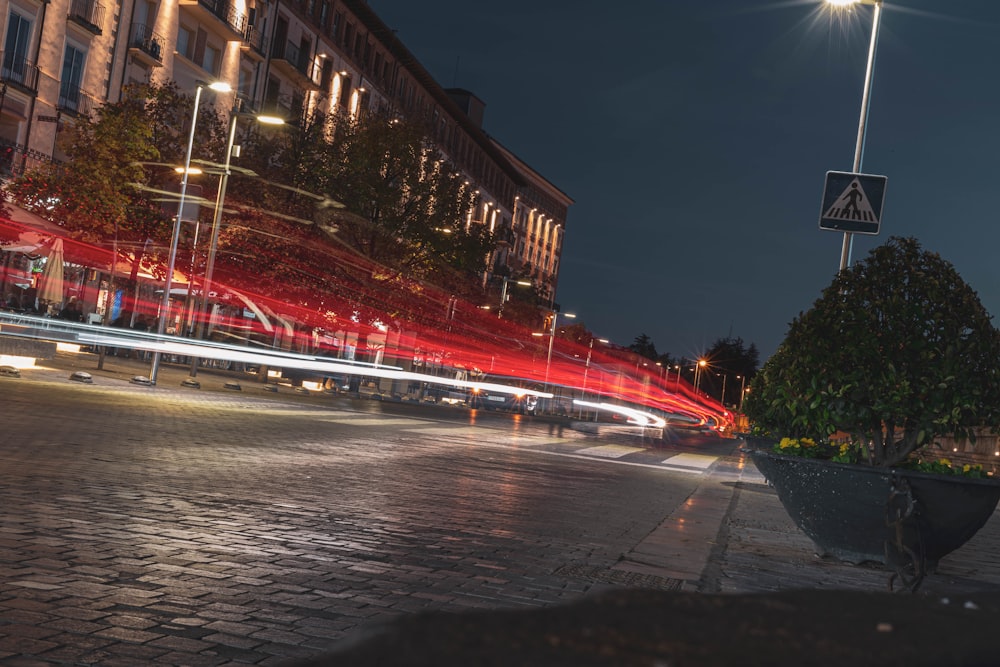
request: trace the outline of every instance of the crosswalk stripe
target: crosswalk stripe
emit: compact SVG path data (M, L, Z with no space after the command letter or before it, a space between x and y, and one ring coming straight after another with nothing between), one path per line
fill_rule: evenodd
M706 469L714 463L719 457L713 456L692 454L682 453L664 460L662 464L674 467L694 468L701 470Z
M619 445L601 445L577 450L576 454L606 458L619 458L631 454L646 451L642 448L638 448Z

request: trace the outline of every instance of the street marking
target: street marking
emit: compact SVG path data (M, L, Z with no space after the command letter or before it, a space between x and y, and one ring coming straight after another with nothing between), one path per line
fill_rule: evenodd
M588 456L592 456L606 458L619 458L631 454L645 451L645 449L618 445L605 445L576 450L577 454Z
M682 453L662 461L662 465L672 468L697 471L702 472L719 459L715 456Z
M414 420L405 418L394 418L338 417L321 418L319 421L354 426L372 426L389 425L412 424Z

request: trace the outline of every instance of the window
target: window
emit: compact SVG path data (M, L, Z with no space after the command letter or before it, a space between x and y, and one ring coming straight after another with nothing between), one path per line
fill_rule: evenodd
M341 84L341 93L339 103L341 107L347 107L350 101L351 85L351 76L343 76Z
M204 57L202 65L203 69L217 77L220 70L222 55L221 50L210 45L206 45L205 50Z
M181 25L178 30L176 49L177 52L189 59L192 59L193 55L195 40L195 35L193 30Z
M334 13L333 22L329 32L335 42L340 43L340 30L343 23L343 13L338 11Z
M5 79L10 73L14 74L11 78L17 81L23 80L25 61L31 36L32 22L28 19L11 10L9 17L5 45L3 53L3 68Z
M83 72L86 52L71 44L67 44L64 53L64 59L60 83L60 106L64 106L75 111L79 108L80 98L80 88L83 77Z

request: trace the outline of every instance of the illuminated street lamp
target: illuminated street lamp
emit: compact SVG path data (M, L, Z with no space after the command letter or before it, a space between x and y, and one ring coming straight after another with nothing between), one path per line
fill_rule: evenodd
M839 6L848 6L856 4L865 4L873 6L873 19L870 43L868 53L855 152L853 166L853 173L861 173L872 84L875 57L883 0L825 0L828 4ZM840 270L846 268L850 262L853 235L850 231L844 233L840 266Z
M522 280L511 281L508 277L503 277L502 281L502 286L499 309L498 310L498 319L501 318L504 306L508 298L507 294L508 288L508 283L511 282L518 286L529 287L533 285L530 281Z
M582 391L584 395L586 399L586 390L593 349L593 347L595 340L604 344L608 344L610 340L601 338L597 339L591 337L588 347L588 352L586 360L583 381ZM583 409L581 405L581 419Z
M695 372L694 383L694 389L696 393L699 388L701 376L704 368L708 365L707 361L703 359L700 359L694 368Z
M231 111L224 165L215 206L211 237L198 316L196 320L200 339L208 307L209 294L214 272L214 267L225 199L229 177L231 172L231 158L234 151L234 143L237 123L237 119L242 116L254 117L258 122L268 125L285 125L285 120L279 117L273 116L242 113L238 102ZM190 371L191 377L196 376L199 360L198 356L194 354Z
M161 337L165 332L166 320L169 316L170 306L170 295L179 239L189 175L196 125L202 90L206 85L199 82L196 86L191 125L186 152L177 213L172 233L165 284L158 321L157 334ZM160 351L156 350L153 355L149 381L155 386L160 363ZM215 82L206 86L218 92L229 92L233 89L226 82Z
M739 407L739 411L742 412L743 397L744 397L746 375L738 375L737 377L741 380L740 397Z
M557 319L560 313L553 311L549 335L549 340L544 385L547 392L548 385L551 361L553 349L554 335L555 337ZM567 318L576 318L576 315L571 313L564 313L563 316Z

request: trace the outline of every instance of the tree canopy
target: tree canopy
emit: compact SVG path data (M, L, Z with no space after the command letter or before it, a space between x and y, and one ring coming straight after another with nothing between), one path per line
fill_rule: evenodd
M915 239L894 237L864 260L842 271L810 309L793 320L785 340L757 376L744 408L754 426L776 436L827 438L841 431L860 443L872 443L864 450L868 463L881 466L894 466L941 435L974 436L975 427L995 426L1000 416L1000 336L972 288L964 282L953 266L935 253L924 251Z

